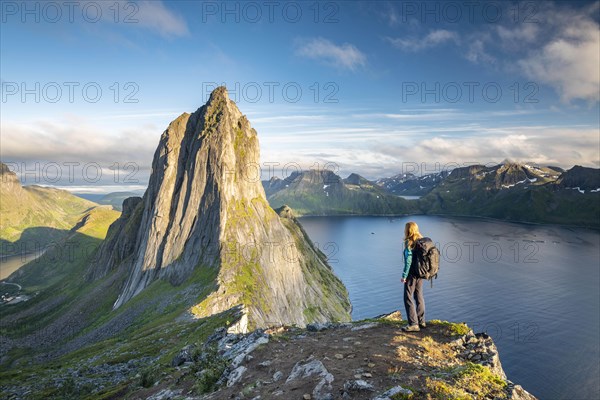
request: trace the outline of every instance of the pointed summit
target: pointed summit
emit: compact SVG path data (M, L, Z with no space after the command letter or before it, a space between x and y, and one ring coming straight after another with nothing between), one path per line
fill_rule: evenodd
M229 99L227 88L224 86L220 86L218 87L212 91L208 101L207 104L210 104L215 101L228 101Z
M176 286L191 277L194 271L201 270L216 277L214 291L193 309L201 317L242 305L247 324L243 328L283 324L305 325L308 321L349 320L349 303L346 290L330 269L322 253L315 249L295 220L279 217L268 204L260 181L258 136L248 120L228 96L224 86L213 91L207 103L192 114L184 113L172 122L162 135L154 156L148 188L141 202L133 247L114 241L110 246L121 251L116 257L130 273L114 306L118 308L145 289L156 279L166 279ZM107 262L116 258L102 249ZM131 235L123 235L123 240L133 240ZM121 253L123 249L130 249L128 254ZM102 261L95 267L102 268Z

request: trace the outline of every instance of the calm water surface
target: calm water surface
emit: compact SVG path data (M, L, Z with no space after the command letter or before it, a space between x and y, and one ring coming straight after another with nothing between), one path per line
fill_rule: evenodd
M414 216L409 218L366 217L305 217L300 220L310 237L328 256L332 267L348 288L353 306L353 319L359 319L376 316L399 308L405 314L402 300L401 267L401 249L404 224L409 220L417 221L424 236L429 236L438 244L442 257L439 277L431 289L428 282L425 286L426 318L466 322L476 331L486 331L493 337L499 349L503 367L509 378L542 399L600 399L600 232L586 229L521 224L475 219Z
M0 280L6 279L7 277L27 263L40 257L43 253L43 250L38 252L7 256L0 256Z

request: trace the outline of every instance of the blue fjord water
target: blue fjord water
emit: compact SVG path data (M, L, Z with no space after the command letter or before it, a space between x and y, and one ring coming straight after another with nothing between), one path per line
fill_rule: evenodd
M499 349L503 366L509 378L542 399L600 399L600 232L586 229L512 223L481 219L414 216L397 218L379 217L303 217L301 222L310 237L328 257L332 267L348 288L353 307L353 319L373 317L399 308L404 316L401 277L403 227L409 219L417 222L423 234L432 238L442 253L439 277L430 289L429 283L425 283L426 318L466 322L476 331L485 331L493 337Z

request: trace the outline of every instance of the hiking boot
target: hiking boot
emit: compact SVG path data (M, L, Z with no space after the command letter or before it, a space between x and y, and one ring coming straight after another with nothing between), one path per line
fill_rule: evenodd
M425 322L421 322L420 324L419 322L419 328L421 329L425 329L427 326Z
M415 324L416 325L408 325L402 328L403 331L408 332L417 332L420 330L419 326Z

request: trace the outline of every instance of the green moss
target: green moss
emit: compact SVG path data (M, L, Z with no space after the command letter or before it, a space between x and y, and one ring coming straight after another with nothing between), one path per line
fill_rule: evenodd
M411 400L415 398L414 394L397 393L397 394L390 397L390 399L395 400Z
M257 198L250 201L242 200L233 201L229 204L224 246L222 252L221 272L226 276L231 276L232 280L224 283L226 294L233 297L238 296L240 302L249 308L254 307L259 308L267 314L271 309L267 296L269 291L265 285L264 274L259 258L258 248L252 245L252 236L248 236L248 243L240 243L237 238L246 234L250 235L258 218L254 205L262 200ZM252 329L252 321L249 321L249 328ZM256 243L260 247L263 243Z
M464 323L455 323L446 321L438 320L432 320L428 322L432 325L444 326L448 328L451 335L457 335L461 336L467 334L471 329Z
M245 135L241 128L239 126L234 129L234 149L236 156L242 158L240 159L245 160L246 156L246 144L247 146Z
M305 317L308 321L314 321L318 315L318 308L314 306L312 306L305 308L303 311L303 313Z
M451 375L449 381L438 379L427 378L426 385L428 390L434 398L446 400L465 400L487 398L503 399L507 397L505 391L507 383L500 377L491 372L488 367L477 364L468 361L465 365L458 367L451 371Z

